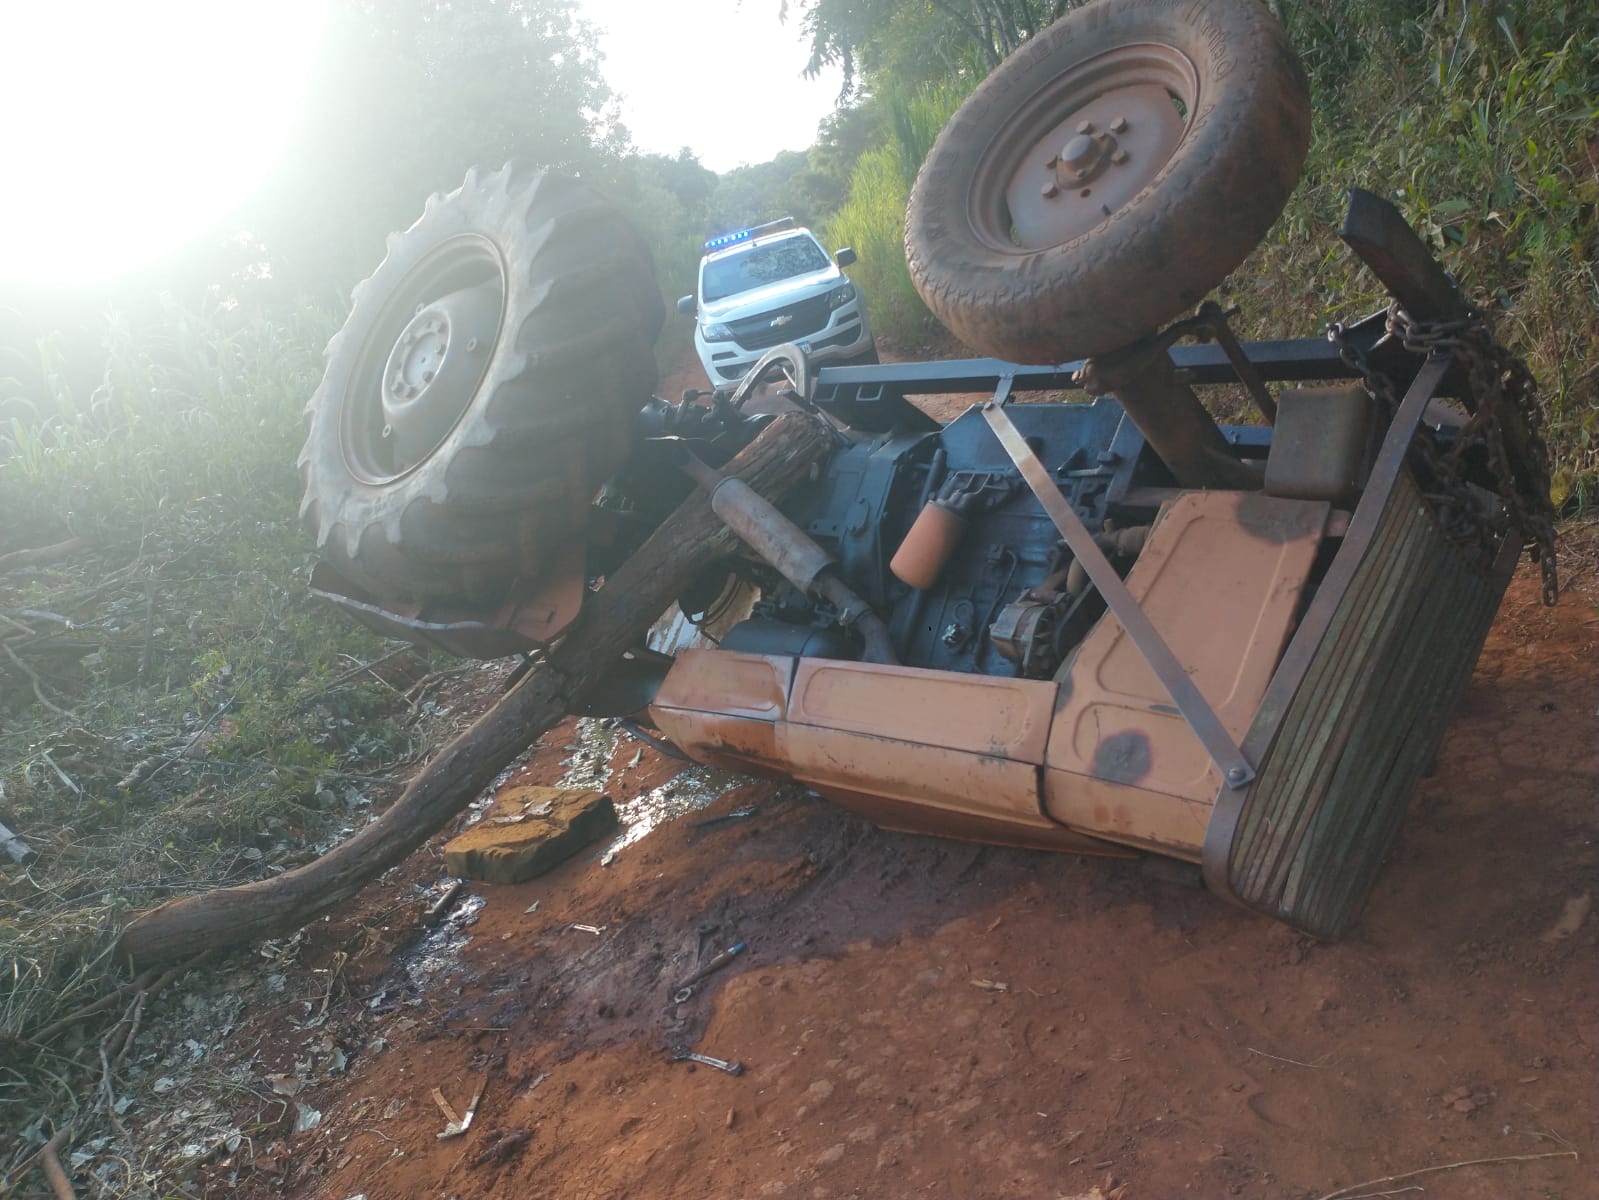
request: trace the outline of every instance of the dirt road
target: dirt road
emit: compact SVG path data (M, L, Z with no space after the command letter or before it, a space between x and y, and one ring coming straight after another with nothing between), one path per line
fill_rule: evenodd
M1596 614L1591 551L1557 610L1538 607L1536 579L1524 570L1512 588L1466 699L1362 923L1345 943L1324 946L1127 863L1087 861L884 833L792 786L740 781L702 813L668 822L603 865L591 853L526 886L473 889L451 925L419 944L411 885L435 882L440 865L426 854L339 920L315 927L287 988L294 1004L255 998L229 1041L262 1081L336 1051L345 1065L287 1103L261 1086L243 1119L260 1123L252 1141L200 1170L194 1186L252 1196L351 1197L923 1197L1234 1196L1315 1200L1368 1180L1446 1167L1347 1193L1576 1199L1595 1196L1596 962ZM546 740L519 777L552 783L586 755L619 803L645 794L688 808L717 778L669 783L680 767L628 738L567 725ZM699 958L742 940L749 948L681 1004L672 995ZM457 1113L482 1089L470 1132L447 1140L433 1087ZM745 1064L740 1077L669 1060L677 1045ZM755 815L701 830L693 821L751 806ZM316 1129L292 1134L295 1104L322 1114Z

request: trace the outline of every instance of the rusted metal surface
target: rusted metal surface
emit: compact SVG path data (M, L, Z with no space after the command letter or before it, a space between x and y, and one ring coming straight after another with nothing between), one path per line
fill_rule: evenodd
M1252 767L1164 639L1106 558L1051 476L997 402L985 405L982 413L1024 479L1061 534L1122 628L1230 786L1241 786L1254 776Z
M380 604L324 561L314 566L307 590L334 605L379 634L430 646L459 657L488 659L519 654L550 643L577 617L586 596L585 549L580 541L564 546L551 564L551 569L534 583L516 582L499 606L478 606L438 602L400 606Z
M963 753L984 754L1037 765L1043 764L1055 702L1056 685L1051 682L814 659L800 659L791 691L789 717L793 722L879 735L886 739L948 747Z
M1116 844L1082 835L1055 824L1037 826L996 819L981 814L947 809L932 811L918 800L903 800L828 784L813 784L813 789L827 800L855 812L885 829L1030 849L1115 858L1138 858L1137 852Z
M1482 644L1520 548L1509 542L1489 573L1468 565L1440 531L1404 464L1416 425L1451 363L1432 359L1412 383L1387 433L1347 535L1268 688L1243 746L1261 765L1261 775L1246 793L1220 789L1201 858L1211 889L1320 936L1337 937L1357 915L1420 776L1436 749Z
M1281 416L1274 430L1266 467L1265 490L1273 496L1323 500L1348 507L1358 500L1362 475L1373 442L1373 400L1362 387L1341 387L1291 389L1281 397Z
M742 481L726 477L689 454L684 459L683 470L710 493L712 509L753 552L802 592L826 600L836 609L840 626L855 629L862 637L868 662L897 663L890 634L881 617L841 578L832 559L799 526Z
M1124 586L1166 642L1180 650L1180 668L1205 699L1229 738L1242 738L1251 724L1289 635L1329 511L1325 503L1276 499L1255 493L1195 492L1175 500L1157 524ZM1123 628L1109 618L1101 620L1058 676L1062 696L1051 734L1045 781L1045 811L1071 828L1197 859L1214 797L1224 778Z
M1041 811L1038 767L1043 761L1056 690L1050 683L804 658L797 667L781 744L795 778L822 791L829 787L926 806L921 831L938 834L948 813L1037 830L1050 830L1054 825Z
M1085 853L1125 853L1100 841L1065 829L1042 812L1038 783L1055 705L1056 685L1047 681L1008 679L862 663L746 655L725 651L688 651L679 657L651 708L661 730L695 759L740 770L790 777L888 827L930 834Z
M1169 355L1167 341L1152 337L1127 349L1085 361L1082 369L1084 386L1093 394L1112 394L1183 488L1246 489L1260 487L1260 474L1239 460L1185 378L1180 376Z
M1441 266L1395 207L1386 200L1361 188L1350 188L1345 220L1338 236L1354 251L1405 309L1418 319L1452 319L1466 315L1468 306Z
M1277 418L1277 405L1258 367L1252 362L1230 327L1228 317L1237 313L1238 309L1225 310L1215 300L1205 300L1196 315L1195 322L1208 326L1209 334L1223 351L1253 403L1266 424L1275 425Z

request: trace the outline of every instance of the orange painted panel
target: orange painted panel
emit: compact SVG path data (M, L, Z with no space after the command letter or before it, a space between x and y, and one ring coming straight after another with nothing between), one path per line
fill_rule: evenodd
M796 723L850 731L898 741L1042 764L1047 746L1057 687L1050 681L999 678L903 667L818 659L800 659L794 681L788 715Z
M1061 770L1045 770L1043 784L1048 814L1079 832L1194 862L1200 861L1201 850L1215 794L1202 801L1177 797L1161 791L1121 784Z
M1125 582L1231 734L1243 739L1289 637L1330 510L1324 502L1278 499L1255 493L1186 492L1167 507ZM1204 818L1222 781L1209 759L1121 625L1107 614L1091 631L1061 672L1061 700L1048 748L1045 809L1059 821L1086 832L1166 846L1202 842ZM1137 798L1121 817L1106 797L1130 789ZM1201 805L1166 807L1140 798L1147 792ZM1079 787L1082 778L1117 785L1113 790Z
M1038 828L1059 828L1041 812L1037 766L1023 762L938 746L893 740L840 730L791 723L781 727L780 742L793 778L818 788L835 787L921 804L933 810L1003 819ZM929 811L926 832L936 832L938 812Z
M1136 852L1110 842L1081 835L1052 822L1042 826L995 818L990 815L931 808L922 802L891 799L878 795L819 783L814 789L826 799L856 812L885 829L1032 849L1123 858L1138 857Z
M696 761L734 771L783 778L787 778L786 761L778 746L780 724L719 713L657 707L651 710L657 727L677 746Z
M682 709L700 712L714 712L769 721L784 718L796 660L790 657L757 655L706 649L694 649L681 652L668 672L650 708L658 719L662 709Z

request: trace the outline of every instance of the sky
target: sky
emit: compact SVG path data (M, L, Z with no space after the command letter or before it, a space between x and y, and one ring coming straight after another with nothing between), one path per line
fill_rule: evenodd
M0 73L0 111L7 113L4 187L0 187L0 278L62 284L113 277L168 253L260 186L284 151L320 40L329 0L72 0L0 0L0 44L16 50ZM778 22L779 0L576 0L580 13L596 27L606 57L603 69L637 148L674 155L686 145L713 171L768 161L781 150L808 148L821 119L833 110L841 79L836 70L811 81L800 76L807 57L798 24Z
M779 0L579 0L579 11L599 32L605 78L621 99L621 116L639 149L674 155L685 145L695 151L703 165L719 173L740 165L767 162L781 150L802 150L814 143L818 122L833 111L842 79L837 67L810 81L800 76L808 56L798 24L798 4L791 4L788 23L778 22Z

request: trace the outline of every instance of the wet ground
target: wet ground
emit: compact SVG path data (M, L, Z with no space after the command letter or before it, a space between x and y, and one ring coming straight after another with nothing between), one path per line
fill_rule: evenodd
M695 773L613 728L567 722L510 777L519 783L591 782L615 798L625 821L660 820L651 834L598 844L551 875L520 886L465 888L440 927L425 930L419 914L442 877L437 842L301 941L273 991L248 996L211 1068L235 1079L231 1113L246 1137L193 1170L191 1193L394 1200L415 1197L1086 1197L1234 1196L1310 1200L1358 1195L1577 1198L1595 1197L1598 919L1592 913L1599 764L1593 555L1567 564L1575 582L1555 611L1538 606L1536 579L1525 569L1512 588L1432 777L1426 781L1363 921L1345 942L1326 946L1126 863L1083 860L885 833L793 786ZM748 948L680 1003L673 996L701 962L740 941ZM738 1076L671 1058L680 1047L743 1064ZM448 1121L480 1094L468 1132L440 1139Z

